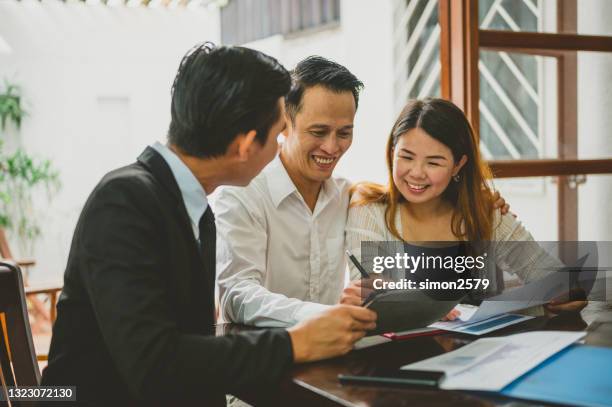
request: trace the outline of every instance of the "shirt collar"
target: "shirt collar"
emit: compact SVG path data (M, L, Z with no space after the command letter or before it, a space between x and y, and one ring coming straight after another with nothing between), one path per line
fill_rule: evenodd
M285 167L278 154L274 159L264 170L271 197L275 207L278 207L283 200L294 192L297 192L297 188L291 179ZM339 196L340 190L336 182L332 177L324 182L322 187L321 194L332 199Z
M195 176L191 171L172 150L159 142L155 142L151 147L157 151L164 159L167 163L178 185L188 215L193 225L197 228L198 224L208 205L207 194Z
M271 197L275 207L278 207L281 202L288 196L298 190L291 179L278 154L273 160L264 170Z

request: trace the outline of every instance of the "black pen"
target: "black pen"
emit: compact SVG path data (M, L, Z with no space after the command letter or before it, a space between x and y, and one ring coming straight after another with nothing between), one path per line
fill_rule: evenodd
M363 267L355 257L349 250L346 250L346 254L350 260L359 271L363 279L369 279L370 277L369 275Z

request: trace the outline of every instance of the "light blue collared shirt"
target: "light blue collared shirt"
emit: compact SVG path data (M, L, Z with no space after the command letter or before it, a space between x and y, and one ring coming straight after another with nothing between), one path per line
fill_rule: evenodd
M159 142L155 142L151 147L157 151L164 159L168 165L179 187L186 210L191 221L195 238L199 240L199 222L208 205L207 196L205 190L191 171L172 150Z

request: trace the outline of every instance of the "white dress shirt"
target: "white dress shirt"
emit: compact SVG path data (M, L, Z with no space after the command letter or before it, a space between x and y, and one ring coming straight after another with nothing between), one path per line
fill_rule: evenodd
M344 255L344 233L348 207L350 182L343 179L333 178L324 182L313 212L308 208L278 156L246 187L223 187L215 198L213 206L217 221L217 262L222 314L225 320L259 326L284 327L293 325L307 317L325 310L330 305L338 302L344 285L346 266Z
M191 221L192 227L196 240L199 239L199 220L206 210L208 205L207 195L202 186L191 171L180 159L174 152L160 142L156 142L151 147L159 153L164 159L168 165L178 185L186 210Z

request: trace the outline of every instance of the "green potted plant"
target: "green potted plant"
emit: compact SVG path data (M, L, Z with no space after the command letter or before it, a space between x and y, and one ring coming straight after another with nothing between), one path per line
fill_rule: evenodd
M40 228L33 203L33 194L43 189L50 195L57 191L60 187L58 174L49 160L43 160L32 157L23 148L18 148L11 152L6 151L3 136L11 122L19 131L23 119L27 114L23 107L21 95L19 87L5 80L3 88L0 88L0 226L6 229L17 238L22 251L30 251L35 240L40 234Z
M26 114L22 107L19 89L16 85L10 83L5 79L4 84L4 88L0 95L0 127L4 132L6 129L7 121L12 121L19 130L23 118Z

